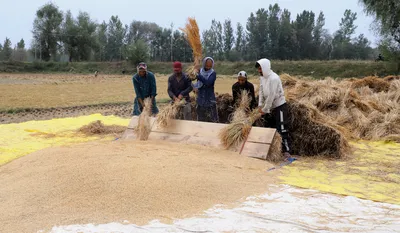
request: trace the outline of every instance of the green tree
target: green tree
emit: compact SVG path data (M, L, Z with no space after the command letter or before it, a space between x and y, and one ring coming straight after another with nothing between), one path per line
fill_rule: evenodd
M12 44L9 38L6 37L6 38L3 44L3 48L2 50L3 56L3 60L10 60L11 58L12 52L13 52L12 48Z
M359 0L364 6L366 13L375 17L378 26L377 28L380 33L383 37L379 47L381 51L386 57L393 61L397 62L398 66L398 73L400 73L400 5L398 0Z
M221 42L223 45L222 35L218 35L218 33L222 33L222 26L220 32L219 27L220 23L213 19L211 23L211 25L210 29L204 31L202 35L203 39L203 44L204 46L203 51L205 56L210 56L215 58L213 59L219 59L219 56L222 55L223 51L223 47L221 47Z
M33 24L33 32L34 39L37 43L39 47L40 53L43 60L47 61L51 59L55 59L58 49L60 39L61 25L63 21L63 14L54 3L48 3L41 7L36 13L36 17Z
M323 40L323 38L322 37L326 30L324 29L325 23L325 17L322 11L321 11L316 21L315 26L313 32L313 58L316 59L323 59L323 57L321 53L321 48Z
M161 28L156 32L156 33L154 38L151 43L151 59L155 61L170 61L171 55L171 29Z
M122 57L124 46L124 42L127 30L127 25L123 25L121 21L118 16L112 16L109 21L107 28L107 40L106 51L107 59L110 61L116 60L120 60Z
M4 57L3 48L3 46L0 42L0 61L3 61Z
M222 25L219 21L213 20L212 26L211 29L213 32L216 38L216 44L217 54L216 59L219 60L223 60L224 56L224 46L223 33L223 29Z
M25 44L24 39L21 39L20 42L17 43L17 48L20 49L25 49Z
M279 44L280 36L280 21L279 17L281 14L281 10L278 4L274 4L269 6L268 27L269 37L268 35L269 41L269 50L268 48L269 53L268 54L270 58L274 59L279 57L279 48L280 42Z
M175 30L173 34L173 57L175 61L179 61L186 62L190 61L192 54L191 49L186 40L184 36L184 34L177 30Z
M281 15L280 20L280 25L279 46L279 51L278 58L282 60L289 60L293 59L295 54L296 36L295 31L291 22L291 13L286 9L284 9Z
M128 46L127 50L128 60L134 65L136 65L141 62L147 62L149 58L149 51L147 43L144 40L140 39L138 40L137 40L132 44Z
M249 44L249 48L248 55L247 59L254 60L262 57L266 57L268 54L268 46L269 48L268 39L269 41L268 34L268 12L263 8L257 10L256 14L252 13L248 19L246 27L248 34Z
M77 46L79 58L79 60L83 61L87 61L91 59L92 53L97 47L98 45L96 42L96 35L97 23L93 20L91 19L89 14L86 12L79 12L79 14L76 20L76 24L78 29L78 35L77 39L78 43Z
M354 34L357 27L355 24L355 22L357 18L357 13L350 11L352 10L346 9L348 10L345 10L344 16L341 20L340 24L339 25L340 27L339 32L342 36L345 41L347 42L351 40L351 36Z
M96 33L97 40L96 38L96 40L97 46L95 50L96 54L96 60L101 61L105 61L107 58L106 53L107 51L106 50L108 42L108 37L107 30L108 26L106 22L104 20L98 27Z
M69 62L71 62L74 60L78 61L78 42L78 37L79 37L78 33L79 29L75 21L71 12L72 11L67 11L65 15L65 19L62 25L62 29L61 38L65 52L68 54L69 58Z
M333 41L333 50L332 55L334 59L351 59L355 56L354 55L353 47L351 43L351 38L355 31L357 27L355 24L355 20L357 19L357 13L353 13L351 10L347 9L346 11L345 9L344 15L339 24L339 30L335 33Z
M235 50L241 54L242 54L244 46L246 36L244 30L243 26L238 22L237 24L236 31L236 37L235 46Z
M303 11L302 13L298 15L294 24L294 27L296 31L297 49L298 58L303 59L312 59L313 57L312 53L313 39L313 33L315 25L315 14L311 11Z
M234 34L232 26L232 23L230 19L226 19L224 23L224 37L223 35L224 43L224 51L226 59L229 59L229 56L235 41Z
M132 43L140 39L146 42L146 43L150 43L157 38L155 36L158 30L163 29L155 23L138 21L134 20L130 25L127 34L127 41L128 43Z
M400 5L398 0L359 0L364 6L367 13L375 17L379 23L381 35L389 35L393 37L393 40L400 44Z
M365 34L360 34L358 37L353 39L353 43L354 51L355 51L354 58L358 59L365 60L369 58L372 52L372 48L370 46L370 41L363 35Z
M322 42L320 48L320 53L321 59L328 60L330 60L332 57L332 53L333 47L332 42L333 44L333 39L332 35L328 33L329 32L325 30L322 34Z
M65 16L65 20L62 27L62 39L65 51L68 53L70 63L72 60L79 61L86 61L91 60L92 52L97 48L98 44L96 40L98 38L96 34L97 24L91 19L89 14L85 12L79 12L78 18L74 19L70 11L68 11Z

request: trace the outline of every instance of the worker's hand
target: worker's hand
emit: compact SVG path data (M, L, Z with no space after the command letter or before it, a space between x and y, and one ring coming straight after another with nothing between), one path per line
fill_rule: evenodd
M179 100L182 100L183 99L183 95L180 94L178 97Z
M259 112L261 115L264 115L267 114L263 112L261 108L258 108Z
M180 100L176 97L174 97L174 101L176 102Z

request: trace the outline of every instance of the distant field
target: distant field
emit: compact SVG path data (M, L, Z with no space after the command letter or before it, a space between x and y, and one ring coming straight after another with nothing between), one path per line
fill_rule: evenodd
M79 106L110 103L133 102L135 96L132 83L131 76L123 75L99 75L97 78L92 75L52 74L0 74L0 111L6 111L14 109L37 108L49 108ZM237 80L233 77L219 75L216 84L216 92L222 93L231 92L231 86ZM157 81L157 90L158 92L157 101L164 102L169 98L167 92L167 76L163 75L156 75ZM259 83L256 79L252 82Z
M294 76L311 76L315 78L324 78L328 76L336 78L362 77L374 75L383 76L398 74L397 65L389 62L360 61L348 60L337 60L335 61L272 61L272 69L279 74L282 73L287 73ZM96 70L104 74L120 74L124 68L130 74L136 71L135 66L125 62L84 62L68 63L46 62L22 63L24 62L0 62L0 73L60 73L89 74L94 73ZM256 75L256 70L254 67L255 62L222 62L216 61L215 68L218 74L225 75L232 75L237 73L242 70L246 71L250 74ZM172 72L172 62L148 62L149 70L155 73L168 74ZM187 67L191 64L185 63L184 66Z

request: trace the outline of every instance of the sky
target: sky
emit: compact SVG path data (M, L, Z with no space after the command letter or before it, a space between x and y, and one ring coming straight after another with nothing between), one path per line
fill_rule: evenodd
M350 8L353 12L357 12L358 18L356 22L357 28L355 36L362 33L371 41L374 47L377 38L371 29L371 24L374 20L365 14L358 0L336 0L332 1L322 0L278 0L274 1L262 0L246 0L242 1L232 0L204 0L200 1L180 0L151 0L147 1L125 0L114 0L110 1L102 0L54 0L53 2L64 12L70 10L75 17L81 11L88 12L94 20L100 23L104 20L107 22L112 15L118 15L123 23L128 25L134 20L154 22L163 27L171 27L172 22L174 29L184 26L187 17L195 17L197 21L201 31L209 28L211 24L211 20L215 19L222 22L229 17L234 25L239 22L245 25L250 14L260 8L267 8L271 4L279 3L279 7L288 9L292 14L292 20L295 19L296 15L304 10L312 10L317 16L321 10L325 14L326 22L325 27L331 34L338 29L340 20L345 10ZM0 42L2 43L6 37L10 38L14 46L22 37L27 45L31 43L33 23L37 9L51 1L45 0L20 0L16 1L0 0Z

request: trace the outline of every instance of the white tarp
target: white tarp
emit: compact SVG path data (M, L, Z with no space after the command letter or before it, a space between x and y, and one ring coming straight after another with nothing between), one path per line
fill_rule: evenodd
M317 191L294 188L286 185L280 185L272 188L270 193L259 196L249 197L235 208L230 209L223 206L218 206L206 211L204 215L175 221L170 225L161 223L155 220L144 226L139 226L127 223L111 223L96 225L90 224L84 225L56 226L50 231L54 233L75 232L99 233L108 232L190 232L383 232L400 232L400 205L381 203L350 197L337 196L329 194L323 194Z

